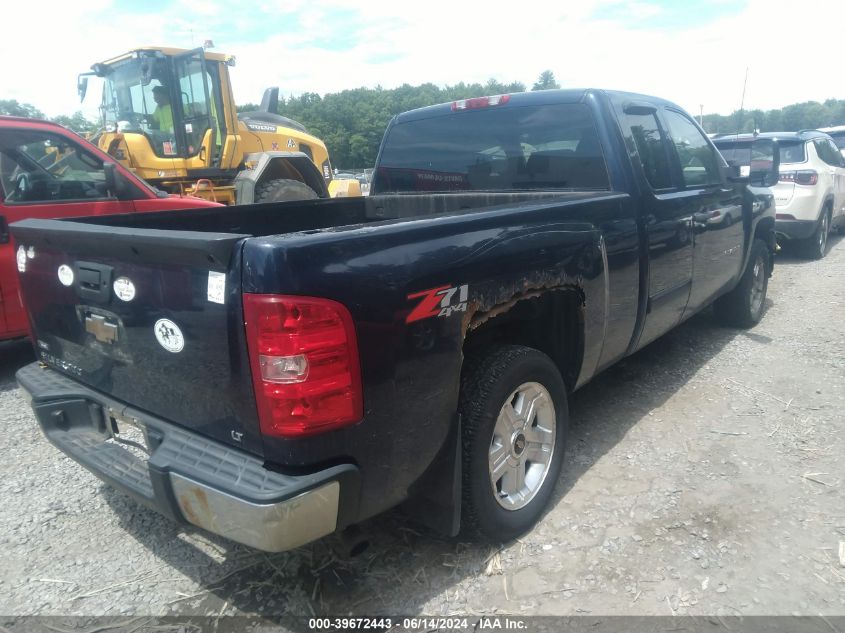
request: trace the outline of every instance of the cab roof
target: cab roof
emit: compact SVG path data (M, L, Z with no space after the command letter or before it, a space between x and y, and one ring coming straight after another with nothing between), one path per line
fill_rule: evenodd
M606 97L646 102L656 107L666 106L679 107L675 104L662 98L642 94L592 88L584 89L560 89L509 93L509 106L568 104L579 103L597 95L605 95ZM452 109L452 101L435 105L416 109L397 115L396 122L405 122L450 113ZM489 95L477 95L483 97Z
M145 46L132 49L122 54L101 62L105 65L110 65L134 57L137 53L144 52L158 52L168 56L176 56L190 52L197 49L187 49L157 46ZM205 58L214 61L228 62L234 58L233 55L205 50L204 53Z
M25 124L23 125L32 124L45 125L60 128L66 130L68 129L58 123L44 119L38 118L7 115L0 115L0 123L8 123Z

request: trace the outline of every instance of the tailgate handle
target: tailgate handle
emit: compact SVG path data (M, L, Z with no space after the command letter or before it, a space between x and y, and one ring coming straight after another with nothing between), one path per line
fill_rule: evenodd
M110 296L111 280L113 268L112 267L100 264L80 261L75 263L76 274L75 274L77 294L83 299L94 300L105 303L110 302Z

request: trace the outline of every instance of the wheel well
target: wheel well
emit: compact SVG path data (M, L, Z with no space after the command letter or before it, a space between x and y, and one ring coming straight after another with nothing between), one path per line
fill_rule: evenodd
M256 185L258 186L272 180L283 179L300 181L306 184L316 191L319 196L321 191L320 184L324 185L318 172L315 176L313 164L306 157L273 157L267 164L265 170L260 175Z
M754 234L749 244L749 248L754 239L762 239L768 246L771 254L775 253L776 247L775 219L771 217L765 217L759 221L755 228Z
M484 314L493 317L475 318L470 321L463 348L466 356L491 345L512 344L534 348L546 354L556 363L569 392L574 389L581 367L584 343L584 322L583 295L577 289L560 289L546 292L542 295L523 298L495 307Z

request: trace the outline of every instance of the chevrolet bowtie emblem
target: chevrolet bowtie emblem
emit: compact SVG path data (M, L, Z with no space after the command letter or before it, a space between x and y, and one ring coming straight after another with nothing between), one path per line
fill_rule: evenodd
M94 336L98 341L109 344L113 344L117 340L118 334L118 328L117 324L108 321L105 317L98 315L86 315L85 320L85 327L86 331Z

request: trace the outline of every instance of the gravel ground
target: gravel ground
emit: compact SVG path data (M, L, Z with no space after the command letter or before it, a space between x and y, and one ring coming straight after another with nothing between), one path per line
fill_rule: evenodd
M436 538L394 512L363 526L373 545L358 558L338 558L339 541L333 537L290 553L269 556L174 524L113 491L52 447L42 436L12 377L16 369L32 359L27 344L0 344L0 548L0 613L11 615L322 614L576 614L845 615L845 571L836 551L845 537L843 410L845 406L845 240L833 237L830 255L821 262L808 262L782 253L770 286L767 312L761 324L748 333L719 327L703 313L599 377L573 397L568 456L550 510L532 533L498 548Z

